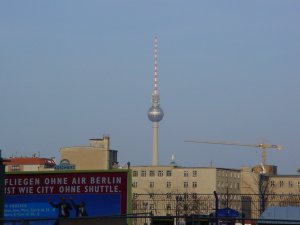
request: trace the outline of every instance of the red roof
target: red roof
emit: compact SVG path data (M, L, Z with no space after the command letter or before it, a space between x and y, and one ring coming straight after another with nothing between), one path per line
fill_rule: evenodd
M6 165L44 165L46 164L51 165L55 165L55 161L54 163L53 159L46 158L28 157L20 158L13 158L3 159L5 160L4 163Z

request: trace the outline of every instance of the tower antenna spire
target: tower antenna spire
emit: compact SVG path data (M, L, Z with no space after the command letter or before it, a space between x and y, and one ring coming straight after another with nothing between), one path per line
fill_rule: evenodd
M158 94L158 87L157 89L158 83L158 40L156 36L155 35L154 42L154 92L153 92L154 94Z
M153 134L153 138L152 159L152 165L157 167L158 163L158 131L159 123L162 119L164 115L163 111L160 107L160 97L158 93L158 65L157 67L158 61L158 39L155 35L154 42L154 87L152 95L152 105L148 111L148 117L151 122L152 122Z

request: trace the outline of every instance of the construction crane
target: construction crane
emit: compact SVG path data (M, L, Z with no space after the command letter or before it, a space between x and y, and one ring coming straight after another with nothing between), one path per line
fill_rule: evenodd
M281 150L282 148L283 147L279 145L275 145L267 144L263 142L259 144L245 144L234 142L215 141L207 141L189 140L185 140L184 142L198 143L203 144L211 144L228 145L239 146L252 147L261 149L261 161L262 165L266 165L266 149L270 149L269 148L277 150Z

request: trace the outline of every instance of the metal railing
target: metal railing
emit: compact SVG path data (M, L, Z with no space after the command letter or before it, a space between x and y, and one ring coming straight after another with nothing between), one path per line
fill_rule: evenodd
M218 217L209 216L201 215L189 215L167 216L156 216L149 214L129 214L131 215L115 216L94 217L76 218L66 218L58 220L57 224L55 219L38 219L16 220L0 220L0 224L7 225L51 225L55 224L60 225L122 225L186 225L250 225L273 225L278 224L285 225L296 224L300 224L300 220L280 220L270 219L266 220L256 219L248 219L241 217L236 218Z
M223 220L215 217L216 205L219 209L226 208L230 208L240 212L240 218L222 218L228 224L232 224L236 223L243 224L256 224L261 214L267 207L276 206L300 206L300 195L278 195L270 194L262 195L218 194L218 202L217 206L214 194L187 194L189 193L175 194L170 193L164 194L134 194L132 200L132 214L123 216L76 218L63 219L59 221L59 225L79 225L88 224L93 225L112 224L121 225L125 224L140 225L155 225L157 221L161 220L164 222L156 224L170 224L173 220L173 224L180 225L184 224L189 225L216 224L216 220ZM52 219L4 220L0 221L0 225L53 225L57 219ZM278 221L260 221L266 224L278 224ZM300 224L300 221L290 221L286 224Z
M174 194L170 193L164 194L155 194L152 193L148 194L133 194L132 205L133 213L139 214L144 213L149 213L155 216L173 216L196 215L209 215L215 212L216 208L216 200L214 194L195 194L197 193L190 194L186 193L180 194ZM300 206L300 195L284 195L266 194L262 196L260 195L222 194L218 194L218 208L230 208L244 214L245 218L254 219L258 219L261 214L267 207L274 206Z

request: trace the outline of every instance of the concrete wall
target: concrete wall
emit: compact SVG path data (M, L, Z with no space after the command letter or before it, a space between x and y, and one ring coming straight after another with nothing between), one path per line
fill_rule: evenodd
M109 149L109 137L104 137L101 139L90 139L90 146L69 147L65 147L60 149L60 154L61 160L65 159L69 160L71 164L75 164L77 170L94 170L111 169L117 161L117 151Z

